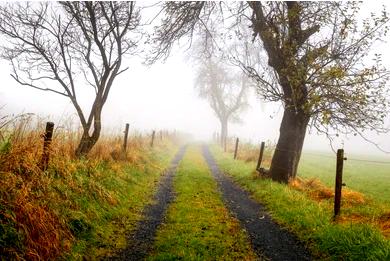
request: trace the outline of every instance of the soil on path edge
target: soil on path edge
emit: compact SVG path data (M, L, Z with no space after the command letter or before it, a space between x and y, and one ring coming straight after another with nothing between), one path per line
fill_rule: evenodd
M154 196L154 203L145 207L143 214L144 219L139 222L134 232L128 237L128 246L115 257L110 258L109 260L142 260L146 258L151 250L154 242L154 239L157 229L164 219L165 214L169 204L173 201L174 197L173 186L173 180L178 164L182 159L187 146L183 146L175 156L171 163L170 167L166 172L160 184L157 192Z
M203 148L203 154L208 164L213 175L217 181L222 193L223 199L228 208L238 219L249 235L253 248L258 255L274 261L311 260L313 259L310 253L298 239L292 234L275 223L267 213L265 207L259 203L251 199L249 193L245 191L238 186L229 178L220 171L206 144Z

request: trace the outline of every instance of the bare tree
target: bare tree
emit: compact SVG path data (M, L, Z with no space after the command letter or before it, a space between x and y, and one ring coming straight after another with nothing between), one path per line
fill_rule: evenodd
M87 155L99 138L101 130L101 116L103 107L107 99L115 78L126 69L121 69L123 56L134 51L139 37L135 32L139 22L139 14L134 2L69 2L51 3L45 2L35 3L28 2L24 3L5 4L0 6L0 32L9 42L2 45L2 58L11 62L13 69L12 76L19 84L41 90L55 93L69 98L77 112L83 131L79 145L75 152L77 156ZM94 99L88 114L83 112L78 99L77 92L85 85L92 86L94 93Z
M247 105L247 101L248 79L242 72L240 73L234 72L234 68L229 68L223 60L221 60L210 58L204 58L200 64L196 75L196 85L201 98L206 98L219 120L221 125L220 140L221 145L226 149L226 141L228 134L228 121L239 120L239 114Z
M329 137L334 134L349 133L364 135L363 131L368 129L383 132L387 131L383 126L383 120L388 111L389 95L386 83L389 77L386 69L381 65L381 54L372 55L372 45L387 35L389 19L385 10L377 15L373 14L367 19L360 19L358 15L360 3L354 2L258 2L222 3L218 5L207 4L199 5L193 2L166 3L165 8L167 17L156 32L163 51L167 51L168 44L184 35L191 35L199 29L206 31L210 20L229 17L235 20L226 27L238 39L249 42L255 51L259 47L263 50L255 55L259 57L265 53L267 62L263 64L264 59L254 59L248 64L249 56L242 60L231 55L240 65L249 76L256 80L258 93L267 101L280 101L284 107L284 113L280 128L280 135L272 161L270 172L273 179L282 182L287 182L296 175L307 127L315 128L319 133L324 133ZM250 42L241 31L244 25L252 29L253 33ZM173 9L173 5L187 5L191 12L184 9Z

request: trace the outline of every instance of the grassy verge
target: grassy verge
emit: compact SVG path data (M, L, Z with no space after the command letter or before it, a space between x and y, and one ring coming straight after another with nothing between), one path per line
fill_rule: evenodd
M254 163L247 163L242 161L232 160L231 154L222 153L219 147L214 146L212 150L217 162L223 171L231 176L241 185L253 194L254 198L264 203L267 207L275 220L292 231L311 248L316 256L321 259L342 260L390 260L390 242L383 235L374 221L377 216L385 213L385 206L379 205L374 202L365 202L352 204L343 209L344 219L337 223L332 222L332 199L327 199L318 201L314 200L306 193L302 191L298 191L292 187L273 182L266 179L257 178L253 173L254 167ZM358 213L372 219L359 219L355 220L351 218L353 213Z
M173 149L168 150L158 150L146 152L145 161L142 167L131 164L118 165L114 168L103 166L90 176L84 171L76 172L73 178L75 182L72 189L64 187L64 183L60 181L51 187L56 195L67 193L69 204L62 204L60 210L57 206L57 212L68 220L68 225L76 239L71 252L67 255L67 259L75 259L88 258L94 260L102 257L106 257L117 250L126 246L126 237L131 230L135 228L136 222L142 218L141 212L146 204L150 203L157 187L162 171L169 165L169 161L173 156Z
M155 253L148 259L153 260L173 260L185 258L187 260L251 260L255 259L255 255L252 251L245 232L241 229L237 220L229 216L228 210L224 206L221 200L221 196L217 189L217 185L212 176L203 158L199 147L189 147L187 152L178 169L177 175L174 182L174 188L177 194L177 197L168 210L166 223L164 223L158 232L155 247Z
M344 161L343 179L348 188L365 194L365 197L386 204L390 204L390 166L388 157L368 155L359 155L351 154L346 151L345 156L348 160ZM307 179L317 179L329 187L334 187L336 163L336 155L333 153L314 151L303 151L300 162L298 172L298 176ZM240 143L238 154L238 159L256 164L259 152L259 145L255 145L248 143ZM269 142L266 145L262 166L269 169L274 149L274 145ZM228 152L233 153L235 143L228 143Z
M52 155L48 171L43 172L38 168L42 145L40 133L28 131L17 136L13 134L0 148L0 256L7 260L19 259L36 260L53 260L61 257L70 260L95 260L109 255L126 244L126 236L140 218L141 209L150 201L161 175L163 169L167 167L177 148L170 140L161 141L151 150L148 145L149 139L131 137L126 155L121 154L121 140L111 136L101 140L86 159L73 159L74 144L69 138L76 137L76 133L61 133L57 132L52 147Z
M347 184L348 188L361 192L375 200L390 204L390 165L386 164L376 163L375 161L389 162L389 159L375 158L371 158L367 156L351 155L345 155L348 159L344 162L343 181ZM325 156L306 153L304 153L298 171L300 176L307 178L317 178L329 186L333 186L335 177L336 161L334 155L330 154ZM355 157L357 159L364 158L374 162L363 162L354 160ZM321 166L319 169L319 160Z

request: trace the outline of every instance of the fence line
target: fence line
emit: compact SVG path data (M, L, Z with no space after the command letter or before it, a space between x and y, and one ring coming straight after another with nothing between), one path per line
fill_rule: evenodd
M388 163L390 166L390 161L385 161L371 160L365 159L353 158L347 157L348 161L352 161L369 163L376 164L383 164L387 165ZM302 155L306 155L322 157L331 159L335 159L336 155L336 152L334 156L327 155L325 154L308 152L302 151L301 153ZM269 148L270 152L271 150L271 155L273 155L275 151L281 151L295 153L296 155L297 151L283 149L279 149L274 147L275 148Z
M302 155L310 155L317 156L323 158L327 158L336 159L336 173L335 184L334 207L334 212L333 219L335 222L340 215L341 205L342 187L347 185L343 182L343 170L344 166L343 162L348 159L344 155L344 149L337 149L337 155L333 156L317 153L313 153L300 151ZM261 142L258 161L257 163L256 170L261 174L267 176L269 175L269 169L261 168L261 163L263 158L264 148L264 142ZM349 161L362 162L366 163L381 164L389 164L390 166L390 161L383 161L363 159L353 158L348 158ZM297 151L283 149L279 149L275 147L271 149L271 162L274 155L275 151L282 151L296 154L299 152ZM271 163L273 169L274 168L289 171L287 168L277 165ZM236 159L238 146L238 139L237 137L234 153L234 159Z
M386 161L380 161L372 160L360 159L352 158L348 158L349 161L365 162L368 163L383 164L390 164L390 162Z

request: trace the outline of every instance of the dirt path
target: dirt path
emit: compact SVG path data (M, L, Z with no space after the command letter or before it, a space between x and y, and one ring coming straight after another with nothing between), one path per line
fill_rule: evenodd
M203 146L203 154L222 192L223 198L228 208L237 218L249 234L253 248L257 254L275 261L302 260L312 260L310 253L296 237L287 231L283 229L270 218L263 205L251 199L249 193L245 191L238 186L228 177L221 173L216 163L207 146Z
M217 183L211 174L202 154L201 147L197 145L189 147L186 152L175 175L173 188L176 194L173 202L169 205L164 222L160 227L156 235L155 244L151 255L146 259L151 261L166 260L244 260L251 261L258 260L253 250L248 236L242 229L238 220L234 218L226 207L222 199Z
M162 223L164 216L169 204L173 201L174 197L173 186L173 180L178 164L182 159L186 149L184 145L175 156L171 163L171 165L160 184L157 192L154 197L154 203L147 206L146 207L143 212L144 219L139 222L136 229L128 239L129 245L120 253L115 257L109 259L111 260L142 260L148 255L153 245L155 236L158 226Z

